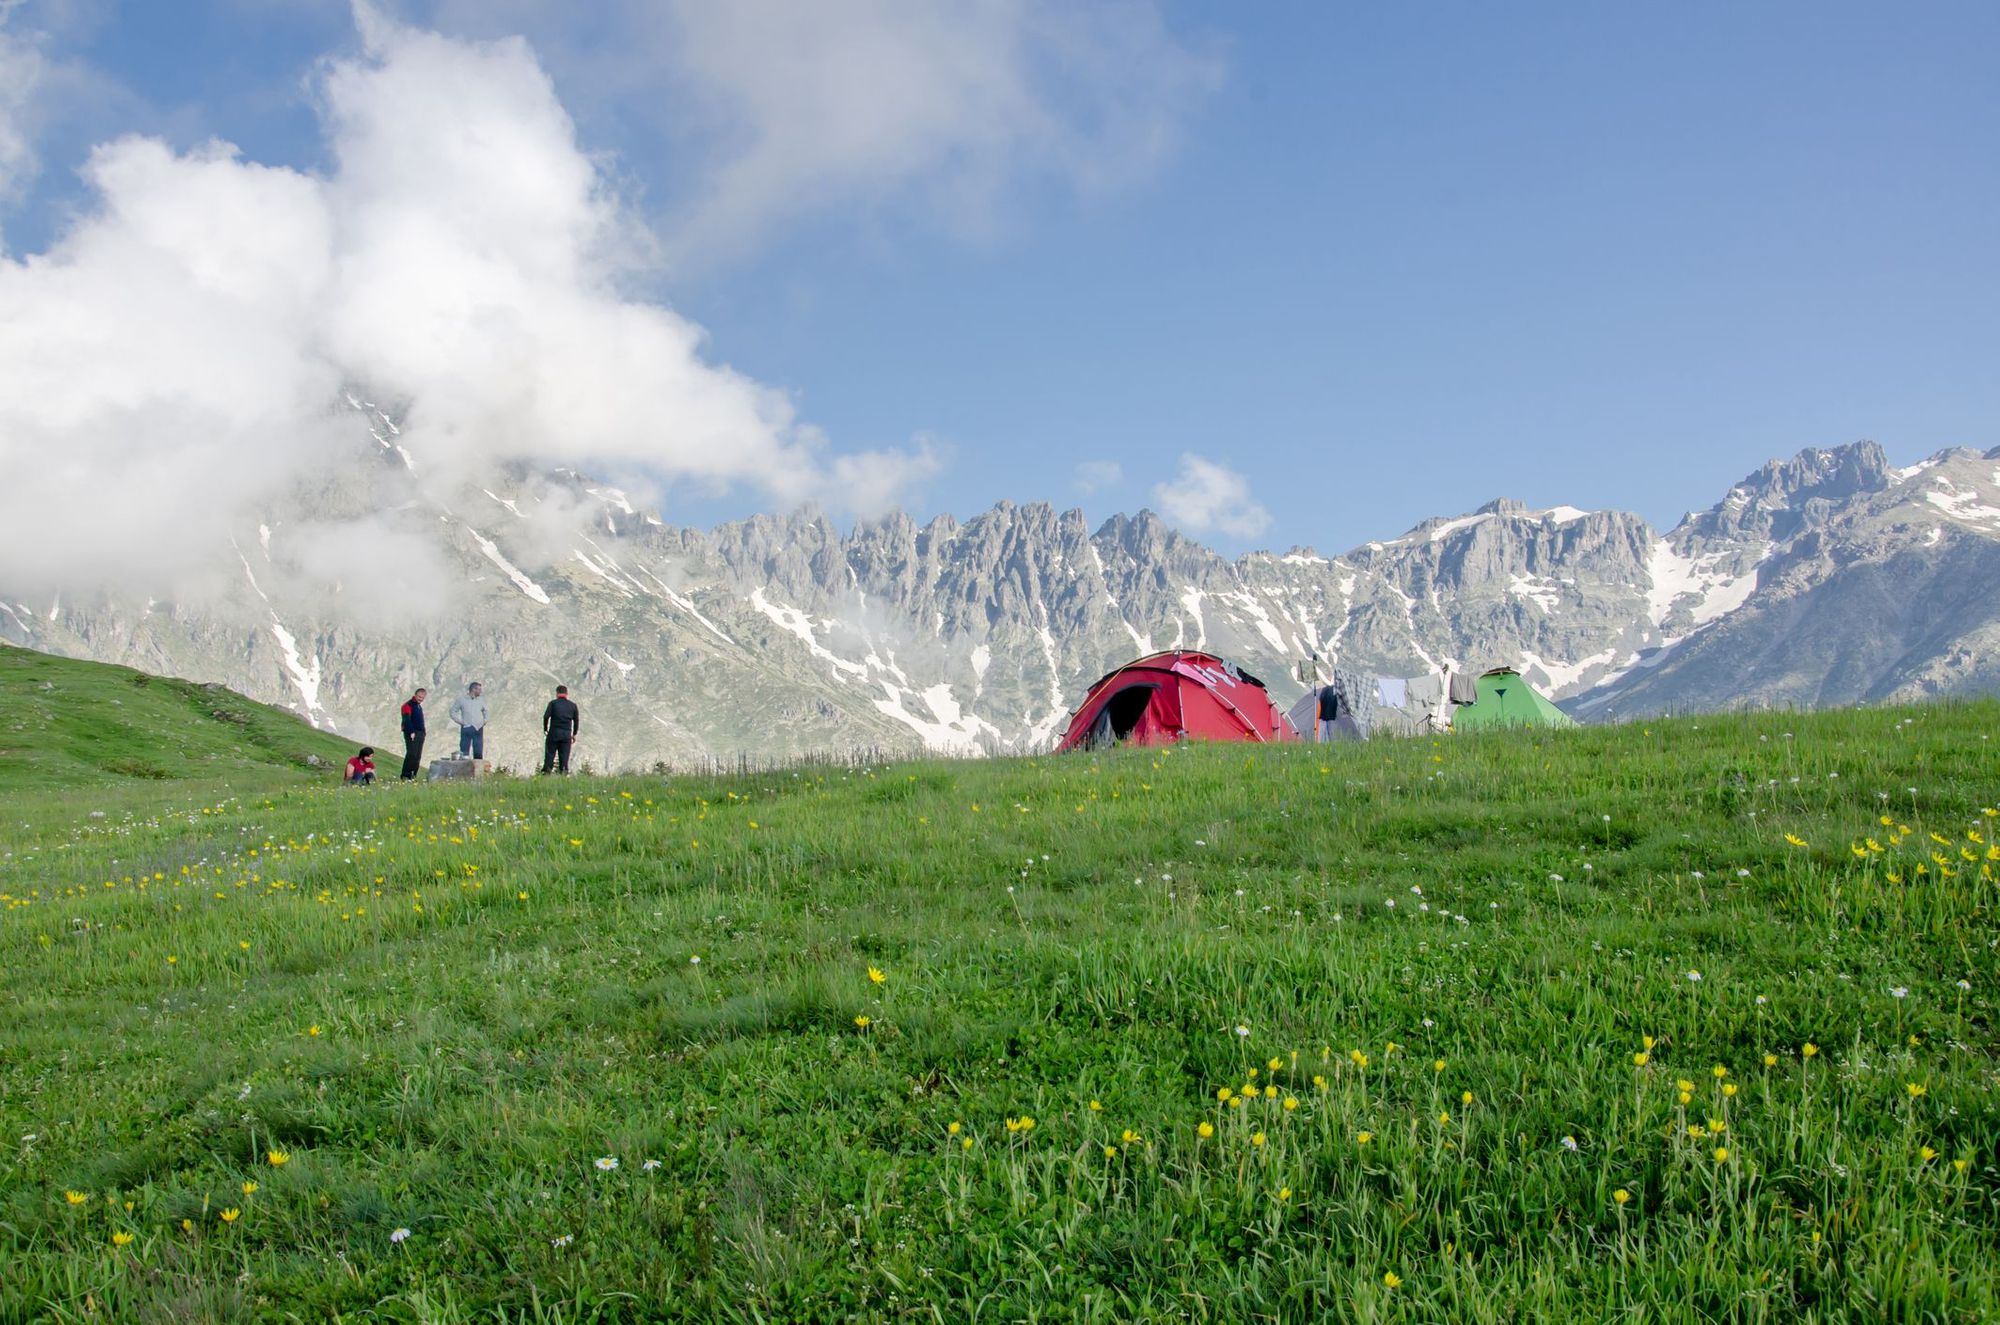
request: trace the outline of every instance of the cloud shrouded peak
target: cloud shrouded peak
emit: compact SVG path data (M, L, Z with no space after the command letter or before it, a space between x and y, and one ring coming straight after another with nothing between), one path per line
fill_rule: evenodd
M1271 520L1269 512L1252 497L1248 482L1242 474L1200 456L1186 452L1173 479L1154 486L1153 494L1164 516L1185 531L1198 534L1219 533L1238 538L1253 538L1267 530Z
M702 330L663 305L627 293L650 259L651 239L604 181L526 42L471 43L399 25L360 7L365 54L325 66L319 102L334 165L324 176L250 162L226 142L179 154L158 140L133 136L97 147L83 171L93 202L48 252L0 262L0 563L60 567L64 580L103 579L135 588L212 556L215 536L318 465L347 426L334 407L344 386L357 384L404 409L405 443L435 475L472 474L508 459L597 470L644 489L749 487L785 503L810 497L838 510L877 510L930 465L928 453L835 455L781 393L704 358Z

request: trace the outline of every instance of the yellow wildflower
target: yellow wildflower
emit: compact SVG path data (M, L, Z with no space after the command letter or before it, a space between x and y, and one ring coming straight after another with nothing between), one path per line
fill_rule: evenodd
M114 1245L120 1247L126 1246L134 1240L134 1234L121 1230L113 1232L111 1239Z
M1401 1278L1392 1271L1385 1273L1383 1280L1385 1286L1392 1290L1399 1287L1403 1282Z
M1629 1191L1625 1189L1621 1188L1613 1192L1613 1199L1618 1205L1622 1206L1628 1203L1631 1198Z
M1645 1066L1649 1060L1649 1054L1642 1051L1633 1053L1632 1059L1635 1066Z
M1198 1136L1204 1139L1210 1138L1214 1135L1215 1129L1212 1123L1204 1121L1198 1125L1197 1130Z
M1803 1046L1801 1052L1803 1058L1810 1058L1816 1056L1819 1052L1817 1045L1807 1041Z
M282 1166L289 1161L290 1155L287 1151L273 1149L267 1152L267 1160L273 1166Z
M259 1184L254 1181L247 1180L241 1184L241 1191L246 1196L253 1194L259 1189Z
M1726 1162L1729 1157L1729 1150L1725 1147L1717 1147L1713 1152L1715 1161L1719 1163Z
M234 1207L222 1209L219 1213L219 1217L223 1223L234 1223L240 1216L240 1210Z
M85 1204L89 1199L88 1193L71 1190L65 1190L64 1196L67 1203L73 1206Z
M1299 1106L1299 1101L1294 1097L1286 1097L1282 1102L1283 1108L1287 1111L1295 1111Z
M867 970L867 977L871 983L880 985L886 981L886 974L877 967L869 966Z
M1252 1147L1261 1147L1266 1144L1267 1138L1265 1132L1259 1131L1252 1135L1251 1140Z
M1374 1138L1372 1132L1364 1130L1357 1133L1356 1138L1357 1144L1365 1146L1371 1143Z
M865 1029L872 1024L871 1018L864 1014L858 1015L854 1018L854 1023L857 1028Z

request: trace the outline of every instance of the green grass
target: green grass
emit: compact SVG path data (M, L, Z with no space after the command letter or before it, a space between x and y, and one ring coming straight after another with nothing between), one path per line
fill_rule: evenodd
M39 796L0 846L0 1320L525 1321L1990 1320L2000 1315L2000 1042L1994 1030L2000 703L1724 719L1312 750L1226 747L668 783L646 778L337 790L273 776L261 794L136 783Z
M317 731L287 711L257 703L221 686L158 677L128 668L61 658L0 643L0 794L79 786L117 787L120 783L193 779L226 783L248 774L268 785L279 769L304 777L335 778L358 746L344 738ZM318 758L324 767L312 768L307 757Z

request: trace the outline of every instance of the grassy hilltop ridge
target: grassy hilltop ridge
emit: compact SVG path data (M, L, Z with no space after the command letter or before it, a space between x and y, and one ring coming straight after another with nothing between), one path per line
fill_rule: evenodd
M253 701L222 686L156 676L126 667L71 659L0 644L0 794L77 786L116 786L127 780L229 779L247 773L266 780L281 769L318 777L336 776L358 744L313 728L290 712ZM313 769L309 755L332 768Z
M0 1320L1033 1320L1990 1319L2000 1314L2000 923L2000 702L1917 709L1746 716L1315 749L1217 747L668 782L645 777L341 790L286 778L207 797L191 784L131 784L108 817L102 788L44 796L0 858L0 1261Z

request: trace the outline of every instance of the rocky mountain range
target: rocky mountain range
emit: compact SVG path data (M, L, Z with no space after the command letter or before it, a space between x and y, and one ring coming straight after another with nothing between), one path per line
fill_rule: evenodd
M1512 664L1585 721L1747 706L1808 706L2000 690L2000 451L1948 450L1901 470L1871 441L1774 460L1665 534L1628 512L1529 508L1506 499L1329 557L1304 549L1225 559L1144 511L1090 528L1079 511L1003 503L972 519L887 517L843 531L810 509L697 530L667 526L615 489L571 472L501 472L439 486L404 447L391 414L355 398L369 434L356 453L217 546L213 575L167 602L84 589L30 599L0 579L0 640L210 681L298 710L315 724L394 746L395 706L417 684L432 688L433 751L447 742L444 708L469 678L484 681L494 714L488 755L519 769L539 754L538 713L554 683L567 682L586 713L579 757L600 769L867 748L966 754L1047 749L1089 682L1128 657L1176 645L1204 646L1264 678L1282 703L1301 692L1294 670L1309 655L1391 675ZM365 550L327 559L318 533L363 527L431 567L422 585L387 597Z

